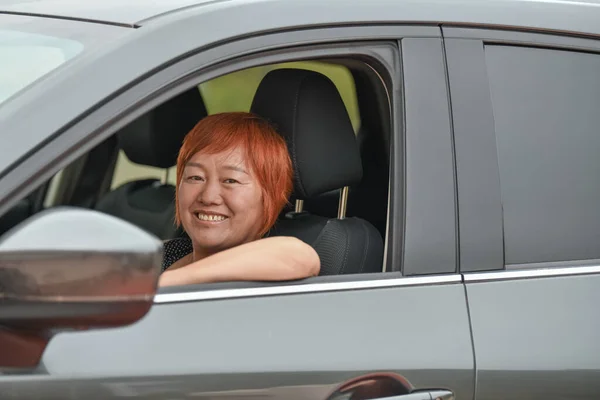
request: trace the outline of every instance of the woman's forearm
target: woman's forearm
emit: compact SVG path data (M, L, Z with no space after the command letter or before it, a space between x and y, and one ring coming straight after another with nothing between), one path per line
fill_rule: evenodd
M251 242L219 253L177 269L164 271L159 281L159 286L168 286L203 283L233 281L279 281L300 279L318 275L320 268L320 261L315 249L295 238L287 237L272 237Z

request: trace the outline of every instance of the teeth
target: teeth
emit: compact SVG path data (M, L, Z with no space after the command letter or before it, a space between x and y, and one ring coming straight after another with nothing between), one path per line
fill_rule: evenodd
M203 221L222 221L226 219L227 218L223 216L213 215L197 214L198 219L202 220Z

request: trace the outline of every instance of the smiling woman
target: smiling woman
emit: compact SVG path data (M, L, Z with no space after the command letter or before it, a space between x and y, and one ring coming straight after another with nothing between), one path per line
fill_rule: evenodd
M167 254L169 264L160 281L161 286L237 280L259 280L264 281L298 279L318 275L320 261L313 248L297 239L289 237L278 237L262 239L273 225L288 200L293 184L292 164L287 149L285 141L268 122L250 113L237 112L212 115L201 120L185 138L177 160L176 217L177 225L182 225L191 240L191 250L180 258Z

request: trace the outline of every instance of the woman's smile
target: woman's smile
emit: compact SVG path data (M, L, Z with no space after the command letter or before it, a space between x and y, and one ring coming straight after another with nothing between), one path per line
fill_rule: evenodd
M229 217L223 214L213 212L199 211L192 212L200 222L208 222L214 224L223 222L229 218Z
M202 222L208 222L217 223L222 222L230 218L225 214L214 211L204 210L194 210L192 213L196 218Z

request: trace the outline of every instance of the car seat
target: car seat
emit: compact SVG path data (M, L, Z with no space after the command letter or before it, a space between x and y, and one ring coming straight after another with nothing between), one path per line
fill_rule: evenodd
M119 145L131 162L147 166L166 169L173 167L176 163L177 156L185 135L207 114L205 106L198 88L193 88L173 98L137 119L118 132ZM164 240L176 237L180 233L175 224L175 186L164 183L157 179L142 179L128 182L104 195L96 204L96 209L132 223Z

